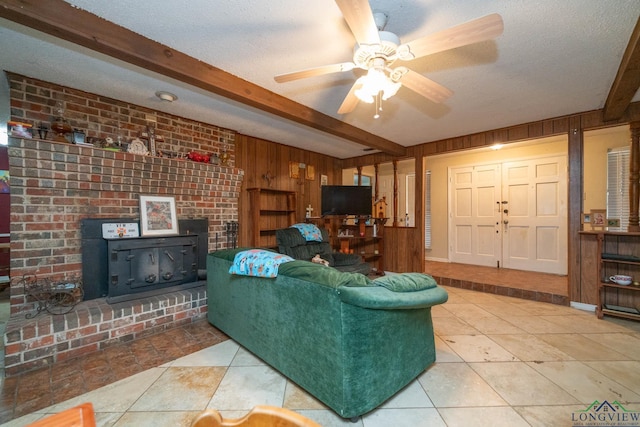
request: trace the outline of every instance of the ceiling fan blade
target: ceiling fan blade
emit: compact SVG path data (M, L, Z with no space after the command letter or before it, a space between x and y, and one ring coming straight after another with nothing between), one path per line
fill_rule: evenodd
M345 114L350 112L354 110L359 101L354 92L362 85L360 83L356 82L351 88L349 92L338 110L338 114Z
M355 67L355 64L351 62L341 63L317 67L299 71L278 75L274 77L275 81L279 83L287 82L299 79L340 72L349 71Z
M455 48L475 43L493 39L501 35L504 29L503 20L499 14L495 13L450 28L416 40L401 45L398 49L398 54L401 60L408 60Z
M335 0L342 13L344 18L352 32L358 44L362 45L375 44L380 44L380 39L377 26L375 22L371 8L369 4L368 0Z
M403 85L417 93L434 102L439 103L444 101L451 96L453 92L432 80L425 77L418 73L411 70L409 70L401 77L400 81Z

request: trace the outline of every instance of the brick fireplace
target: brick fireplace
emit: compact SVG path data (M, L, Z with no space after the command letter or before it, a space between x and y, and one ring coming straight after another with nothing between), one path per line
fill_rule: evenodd
M68 118L74 128L85 130L88 136L105 137L124 129L126 139L136 136L148 125L143 118L151 114L156 118L156 132L165 139L157 148L172 151L227 152L229 160L226 164L203 164L181 159L144 156L46 140L9 138L9 153L11 184L11 315L5 334L5 373L9 375L45 366L53 362L89 353L123 341L127 341L204 317L207 309L205 290L203 286L108 305L104 297L81 302L69 313L62 315L40 314L29 320L24 315L34 312L36 304L16 278L34 274L41 278L82 277L81 220L88 218L139 218L139 194L174 196L178 219L206 218L208 225L208 251L225 246L225 225L238 220L238 200L244 172L234 167L234 132L95 95L8 73L10 83L11 119L35 124L50 122L56 101L64 99Z

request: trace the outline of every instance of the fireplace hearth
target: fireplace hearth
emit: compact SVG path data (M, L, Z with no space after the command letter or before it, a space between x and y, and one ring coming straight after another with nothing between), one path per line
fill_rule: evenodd
M129 237L106 239L102 237L102 224L138 222L127 217L116 219L86 219L82 221L81 228L82 233L83 277L85 300L106 297L107 303L116 303L206 285L206 276L205 267L208 244L208 219L179 220L179 235L156 237Z

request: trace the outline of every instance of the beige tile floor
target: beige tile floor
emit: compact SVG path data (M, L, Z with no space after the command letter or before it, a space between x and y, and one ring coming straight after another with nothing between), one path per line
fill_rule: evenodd
M61 403L10 421L3 426L23 426L45 416L86 401L94 404L98 426L187 426L197 413L207 408L216 408L227 416L240 417L255 405L263 404L287 407L312 418L325 427L338 426L371 427L468 426L573 426L572 413L584 409L594 401L618 401L628 410L640 412L640 322L610 318L598 320L593 313L562 306L448 287L450 298L446 304L436 307L432 310L436 335L437 361L404 389L377 409L365 415L355 423L340 418L302 390L235 343L229 340Z

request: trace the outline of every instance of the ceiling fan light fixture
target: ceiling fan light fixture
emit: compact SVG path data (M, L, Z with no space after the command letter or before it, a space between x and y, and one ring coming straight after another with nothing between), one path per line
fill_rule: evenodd
M395 95L398 91L401 86L401 82L393 82L391 79L387 78L385 88L381 91L383 92L382 99L386 100Z
M367 84L366 76L362 76L356 81L355 85L360 86L359 88L354 91L355 96L361 101L365 103L373 103L375 94L371 93L371 88Z
M373 103L377 95L381 94L382 100L386 100L395 95L401 86L401 83L392 81L382 68L374 67L369 69L368 73L357 80L356 84L361 87L354 92L358 99L366 103Z

